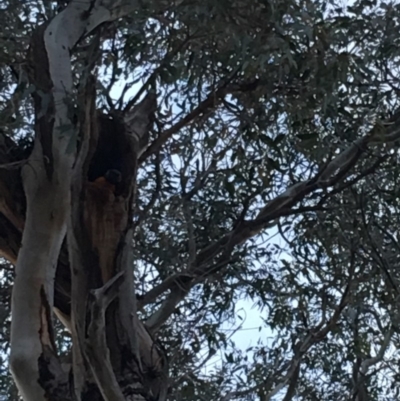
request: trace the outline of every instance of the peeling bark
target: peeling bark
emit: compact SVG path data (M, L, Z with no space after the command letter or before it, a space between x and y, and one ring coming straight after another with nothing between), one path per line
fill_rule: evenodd
M137 164L143 140L148 134L156 104L154 94L150 94L120 121L100 117L94 107L94 79L87 79L82 92L84 108L78 111L78 125L72 120L74 97L70 51L78 41L102 23L122 16L134 9L135 2L112 2L100 1L73 1L47 25L40 27L32 37L28 66L28 76L35 89L32 95L35 109L35 142L28 160L22 169L23 196L21 202L15 202L16 189L0 174L0 219L4 219L0 240L2 254L16 264L16 277L13 291L10 366L18 388L25 401L55 400L146 399L150 397L161 400L165 399L165 380L150 387L143 368L154 355L152 339L142 335L144 327L136 317L136 301L133 284L132 231ZM57 357L53 335L53 306L73 334L73 369L67 375ZM107 171L95 177L90 176L98 166L96 159L100 147L112 147L105 134L107 126L113 129L112 136L117 139L111 161L120 162L120 166L107 165ZM159 349L155 361L164 360ZM100 155L101 163L110 161ZM106 298L111 288L114 296ZM18 249L22 232L22 247Z
M72 331L74 340L74 373L80 372L78 378L87 376L86 360L105 399L120 399L121 395L118 385L127 382L138 392L145 393L151 390L143 388L142 369L137 334L133 319L136 314L136 308L133 283L132 238L133 211L139 140L148 131L151 120L150 116L155 108L155 99L152 94L140 104L131 120L137 137L131 135L129 127L116 120L112 131L115 144L113 157L97 157L103 163L111 163L101 168L106 171L115 168L115 160L122 161L120 167L121 181L114 184L103 177L97 177L91 168L98 170L99 166L90 163L102 150L101 130L89 123L95 120L94 98L92 94L91 102L87 101L86 120L83 129L84 144L74 170L74 176L72 209L68 239L72 271ZM107 286L109 281L116 274L124 274L124 279L119 288L118 295L102 313L102 325L107 336L107 348L111 356L106 358L104 338L85 330L85 324L94 327L93 312L88 315L87 302L87 294L91 291L96 291ZM76 396L83 391L85 386L84 382L75 380ZM98 146L95 151L90 148L90 144ZM109 148L111 143L106 143L106 152ZM105 377L109 377L109 383L105 384ZM101 369L98 361L103 361ZM93 347L93 341L99 345ZM143 123L138 125L137 119ZM87 181L90 177L95 181ZM106 388L100 387L101 382Z

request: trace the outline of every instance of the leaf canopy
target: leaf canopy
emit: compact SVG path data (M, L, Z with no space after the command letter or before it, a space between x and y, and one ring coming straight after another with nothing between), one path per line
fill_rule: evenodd
M399 103L400 5L391 2L360 0L347 5L337 1L263 0L208 1L185 0L173 2L152 1L132 16L103 26L71 51L77 88L93 41L100 37L98 65L98 107L112 113L135 101L155 83L158 92L159 108L151 145L144 154L139 173L135 244L136 283L142 318L151 321L170 297L180 302L159 330L160 338L169 355L171 374L171 400L367 400L391 400L399 398L399 248L399 140L386 144L383 137L388 126L396 128ZM19 150L27 148L32 137L33 111L23 66L32 30L66 7L66 2L4 0L0 6L0 128L2 136L15 139ZM293 185L314 179L333 158L371 131L383 141L363 150L359 158L331 185L321 186L297 198L259 233L236 247L225 246L202 270L190 269L198 255L247 220L255 220L262 208ZM4 261L2 273L0 343L4 368L0 383L1 398L18 399L6 371L12 270ZM235 343L235 332L252 326L250 316L258 314L264 325L261 334L256 329L248 332L253 341L248 350ZM240 302L256 305L246 322L240 322ZM151 292L173 275L180 279L153 297ZM68 335L59 329L60 350L68 346Z

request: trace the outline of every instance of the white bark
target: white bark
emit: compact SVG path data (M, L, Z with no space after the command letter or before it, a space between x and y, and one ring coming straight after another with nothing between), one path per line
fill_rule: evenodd
M71 1L66 9L54 18L45 31L44 36L44 43L47 54L50 78L52 82L52 93L44 94L51 96L55 107L54 122L52 137L52 174L49 176L45 168L45 157L40 140L36 138L34 149L28 164L23 168L23 178L27 201L27 214L21 249L18 256L12 306L11 344L10 367L19 390L25 401L46 401L45 392L38 382L39 374L39 359L45 350L52 350L50 313L53 305L53 292L55 268L61 245L65 235L70 207L71 168L76 156L75 144L76 140L76 133L69 118L68 105L71 104L73 84L70 51L82 36L90 32L102 23L125 15L133 10L136 5L135 1L101 1L78 0Z
M23 177L27 199L27 207L26 222L16 268L16 276L13 290L12 309L11 344L10 366L15 380L24 400L44 400L44 393L37 381L38 375L38 359L42 353L44 346L52 347L48 333L47 325L52 322L47 322L47 316L53 302L53 286L55 270L59 252L66 230L66 218L68 211L68 193L66 184L61 182L59 174L55 176L52 183L47 180L43 162L38 156L40 145L38 142L30 163L23 169ZM48 306L43 303L45 296Z

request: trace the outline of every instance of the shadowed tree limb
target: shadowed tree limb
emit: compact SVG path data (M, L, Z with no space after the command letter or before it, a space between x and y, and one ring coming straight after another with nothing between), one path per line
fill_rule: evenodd
M274 226L279 218L296 213L293 207L318 189L332 187L338 184L346 177L369 146L378 146L384 143L391 143L397 140L400 135L400 121L395 120L389 124L382 125L379 121L370 132L355 141L328 163L312 178L292 185L284 192L262 208L255 219L242 221L236 228L223 236L216 242L199 251L194 262L185 273L170 277L158 287L153 288L149 293L144 295L142 302L152 302L156 296L170 288L171 292L156 312L148 319L147 324L151 330L157 330L169 317L174 311L178 303L182 301L193 286L199 282L204 281L208 276L207 272L214 258L222 254L227 264L234 247L239 245L258 234L263 230ZM379 164L378 161L368 173L373 173ZM304 208L299 208L298 212L304 212ZM365 172L360 174L365 177ZM324 200L328 199L325 194Z

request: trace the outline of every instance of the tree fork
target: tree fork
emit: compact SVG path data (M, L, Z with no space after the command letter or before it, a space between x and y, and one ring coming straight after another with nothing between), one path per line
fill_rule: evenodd
M25 401L82 399L99 400L109 394L122 394L128 399L165 398L166 376L150 389L142 383L152 383L144 378L142 363L155 360L163 361L159 350L155 359L153 341L137 318L133 282L132 237L132 220L137 164L137 159L140 154L140 143L147 134L156 105L155 94L150 94L120 121L112 121L113 127L120 126L118 147L121 152L121 183L106 181L108 193L102 210L113 222L93 218L93 213L100 211L91 204L99 199L89 195L92 187L100 182L88 180L91 156L95 155L90 146L101 142L96 124L98 117L106 127L107 119L99 117L94 109L94 98L85 100L85 108L80 124L80 132L83 136L77 160L78 129L72 121L73 87L70 51L80 39L103 22L118 18L130 12L137 5L126 2L113 9L113 3L105 1L71 1L66 9L33 35L30 52L28 76L34 87L33 97L35 108L35 140L32 152L22 170L22 178L26 200L25 219L15 220L6 207L0 210L4 216L20 233L23 227L21 250L6 249L2 252L11 259L17 258L16 276L13 294L11 340L11 369L18 388ZM72 288L71 293L72 315L63 309L64 320L70 324L74 342L74 363L68 379L57 358L52 329L52 314L56 265L66 266L65 250L59 259L61 249L67 249L69 254ZM106 364L113 369L107 382L97 380L97 391L93 379L99 376L93 361L102 355L93 358L93 349L88 351L87 323L93 318L88 297L90 292L107 288L109 280L119 273L123 275L123 282L119 283L117 295L104 310L104 334L110 354ZM61 285L67 298L69 292L68 285ZM106 389L111 383L121 389ZM65 274L60 274L64 281L69 282Z

